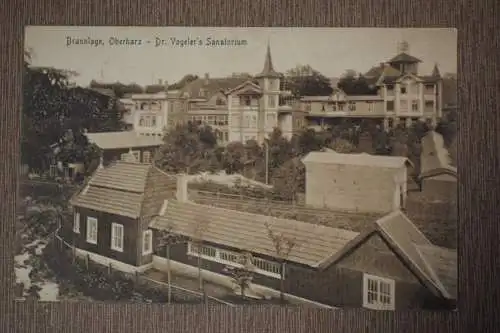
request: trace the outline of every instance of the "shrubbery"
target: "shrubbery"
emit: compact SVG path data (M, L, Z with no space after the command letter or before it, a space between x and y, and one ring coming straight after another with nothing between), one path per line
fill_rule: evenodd
M116 271L112 271L110 275L107 268L89 261L88 266L84 259L76 258L73 263L73 258L70 250L59 251L56 243L53 242L44 249L43 258L47 265L55 274L56 279L60 285L60 295L65 296L74 296L83 295L99 301L123 301L134 302L163 303L167 303L167 292L159 288L154 288L137 283L132 276L128 276L123 273ZM186 303L189 301L176 299L174 296L173 303Z

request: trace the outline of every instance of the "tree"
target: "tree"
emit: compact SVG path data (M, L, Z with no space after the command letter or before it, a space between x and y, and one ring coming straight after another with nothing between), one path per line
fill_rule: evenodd
M189 74L187 75L185 75L182 79L170 86L168 88L174 90L181 89L186 85L193 81L194 81L199 78L197 75Z
M252 262L252 254L249 252L245 252L240 255L239 260L241 266L231 266L227 267L228 272L229 271L234 282L240 289L240 294L243 300L246 297L245 292L250 286L251 282L253 278L255 268Z
M273 183L275 191L280 194L280 199L285 200L295 200L297 193L305 193L305 167L298 156L284 163L273 175Z
M245 147L243 143L239 142L230 142L226 147L224 154L223 161L222 165L225 171L229 174L238 173L242 171L244 166L245 158Z
M159 152L155 159L155 164L165 171L177 173L182 172L190 174L213 169L214 156L216 152L217 146L216 137L211 128L207 126L200 126L190 123L183 125L179 125L168 132L165 136L163 145L160 147Z
M284 302L285 285L284 283L285 264L292 250L296 244L296 239L289 237L283 233L277 233L272 230L272 226L268 223L266 223L265 226L267 230L268 236L272 242L275 250L275 253L280 262L280 299L283 304Z
M167 271L168 293L168 302L170 305L172 296L171 289L172 291L171 284L171 256L170 252L171 250L171 246L180 243L185 242L185 238L181 236L172 232L172 226L170 226L165 230L160 230L158 237L158 243L157 247L159 251L165 250L165 253L167 261Z
M352 153L356 150L353 144L347 140L343 139L336 139L331 143L330 148L339 153Z
M321 96L330 95L333 91L330 80L319 72L308 65L299 65L287 71L286 75L283 80L283 84L286 89L291 91L292 95L296 97L305 96Z
M70 81L77 73L67 70L45 67L38 67L30 66L30 53L24 52L27 56L24 65L24 76L22 120L23 129L21 146L22 162L34 170L42 171L47 170L54 156L54 149L66 144L65 155L70 160L63 160L64 163L70 162L77 158L83 158L84 153L89 150L83 138L85 130L97 131L112 130L120 130L123 125L121 112L116 106L114 98L89 89L71 86ZM73 143L64 142L69 132L71 132ZM70 147L81 150L70 152Z
M112 90L117 98L123 98L127 94L139 94L144 92L144 88L136 83L124 84L120 82L108 83L104 83L93 80L89 83L89 88L107 89Z
M339 88L348 95L377 95L377 88L369 84L368 80L361 74L357 76L345 75L339 80L338 85Z

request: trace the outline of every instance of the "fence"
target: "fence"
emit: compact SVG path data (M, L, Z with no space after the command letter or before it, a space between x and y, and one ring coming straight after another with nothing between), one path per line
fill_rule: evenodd
M191 290L172 284L171 285L172 296L177 302L180 300L187 303L194 303L221 304L231 306L235 306L233 304L205 294L200 292ZM141 273L125 273L116 269L110 264L106 266L96 263L92 263L106 269L110 275L113 272L119 272L132 279L137 287L141 285L141 284L159 287L163 289L168 288L168 283L152 279ZM67 242L59 235L60 226L55 233L54 238L57 242L59 251L72 251L73 263L75 262L77 256L75 247ZM84 256L85 263L88 269L92 260L89 255Z

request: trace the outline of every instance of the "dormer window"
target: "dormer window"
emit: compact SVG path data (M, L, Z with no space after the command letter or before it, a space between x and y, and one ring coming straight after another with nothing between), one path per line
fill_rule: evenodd
M224 100L225 99L223 99L220 97L219 96L216 100L216 105L220 105L218 106L224 105L226 104Z
M401 95L402 94L406 94L407 92L407 88L404 86L400 88Z

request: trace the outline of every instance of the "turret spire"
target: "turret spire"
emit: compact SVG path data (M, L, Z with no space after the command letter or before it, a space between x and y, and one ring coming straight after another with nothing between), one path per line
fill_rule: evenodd
M433 69L431 76L432 74L432 77L436 77L437 78L441 77L440 71L439 70L438 65L436 62Z
M265 58L264 67L261 73L255 76L258 78L262 77L271 77L269 78L276 77L280 77L280 74L275 71L273 66L271 53L270 44L269 40L268 39L266 55Z

